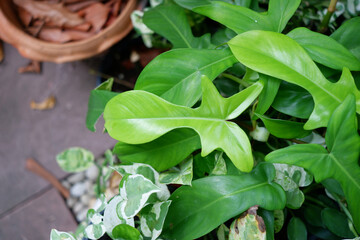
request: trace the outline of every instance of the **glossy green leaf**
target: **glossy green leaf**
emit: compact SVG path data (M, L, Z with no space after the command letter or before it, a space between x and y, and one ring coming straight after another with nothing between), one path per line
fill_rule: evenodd
M348 220L345 214L338 211L338 210L331 208L326 208L322 210L321 214L322 220L327 228L333 233L340 237L345 238L351 238L355 237L353 233L350 231L349 227Z
M341 70L345 67L352 71L360 71L360 62L349 50L332 38L322 34L314 32L306 28L302 27L293 30L286 35L293 39L303 47L314 61L334 69Z
M222 98L210 80L205 75L202 79L203 95L202 103L200 107L195 109L172 104L153 94L143 91L131 91L120 94L109 102L106 107L104 112L105 126L111 136L117 140L131 144L140 144L152 141L166 133L174 129L181 128L192 128L199 134L202 146L202 156L206 156L213 151L218 148L223 150L240 170L249 172L252 168L253 162L250 143L245 132L234 123L226 120L233 119L239 115L251 104L261 91L262 85L257 83L229 98Z
M113 84L113 80L111 77L110 79L104 82L96 88L90 92L90 94L88 104L88 109L86 119L86 125L89 130L95 132L95 125L99 118L103 112L106 104L109 100L118 94L119 93L111 92L111 89Z
M52 229L50 235L50 240L76 240L74 236L69 233L65 232L57 231L56 229Z
M293 217L290 221L287 228L287 235L289 240L306 240L307 238L307 230L305 224L299 218Z
M141 231L145 237L148 237L152 239L150 240L154 240L158 238L162 231L163 226L165 219L167 215L168 209L171 203L171 201L166 201L164 202L159 202L152 205L150 205L143 209L140 214L140 225Z
M360 24L360 17L355 17L353 18L348 20L343 23L330 37L331 37L344 46L355 56L360 60L360 44L359 46L360 38L360 30L359 32Z
M250 210L255 207L252 207L233 222L230 227L229 238L229 240L241 240L245 239L250 240L266 240L266 227L263 219L259 216L257 214L256 210L254 211Z
M78 172L86 170L88 168L94 164L94 156L91 152L86 149L78 147L73 147L68 149L67 149L56 156L56 160L58 164L64 171L69 172Z
M217 231L217 236L218 240L227 240L229 236L229 229L225 224L221 224Z
M283 210L274 210L274 229L275 233L281 232L280 231L282 228L284 224L285 220L285 218Z
M112 231L112 233L113 239L118 240L138 240L142 239L142 238L139 231L135 228L131 226L124 224L118 224Z
M242 33L251 30L267 30L281 32L299 5L301 0L271 0L269 4L269 10L267 14L258 13L248 8L231 4L223 1L203 0L174 0L181 6L187 8L193 11L206 16L222 24L238 33Z
M210 175L226 175L227 173L227 166L226 161L223 156L223 152L217 152L216 151L215 156L214 168L211 170Z
M178 167L174 167L167 171L160 174L160 182L166 184L176 184L187 185L191 185L192 180L193 176L193 158L194 157L190 156L181 163L180 163Z
M204 75L208 76L213 81L218 75L237 62L236 58L234 57L229 49L219 50L191 49L176 49L164 53L158 56L145 67L138 78L135 86L135 90L144 90L155 94L172 103L191 107L201 98L201 76Z
M269 240L274 240L274 212L263 209L259 208L261 209L258 209L258 215L262 217L264 221L266 228L266 239Z
M178 6L171 1L166 1L165 3L150 9L145 12L143 17L143 21L145 25L155 32L163 36L167 39L172 43L174 48L207 48L211 47L210 38L210 34L207 34L201 37L194 37L187 19L184 9Z
M312 97L309 92L302 88L294 84L289 83L285 82L282 82L275 98L271 106L278 111L285 114L299 118L305 119L309 118L314 108L314 102Z
M289 37L279 33L254 30L244 33L237 36L228 43L232 51L238 60L246 66L254 70L298 85L304 88L314 97L315 107L309 119L303 128L308 129L312 129L326 126L332 113L349 94L355 94L357 101L357 110L360 114L360 92L356 87L353 77L348 69L344 67L340 80L334 84L327 80L316 65L301 46Z
M275 151L266 156L266 161L291 164L303 167L309 171L314 175L316 181L319 182L329 178L333 178L337 180L342 187L348 203L350 212L353 218L355 227L359 230L360 228L360 203L358 200L358 195L360 191L360 168L358 161L360 154L360 137L357 132L357 125L355 107L355 99L353 95L349 95L345 100L334 112L330 120L326 136L326 142L328 150L319 145L313 144L305 144L293 145L289 147Z
M263 90L259 96L258 101L258 103L256 107L255 113L263 115L269 109L275 98L277 94L281 81L281 80L271 77L266 75L260 74L260 81L264 82L264 86ZM254 115L253 119L255 120L258 118Z
M279 138L289 139L296 138L302 138L308 136L311 132L312 131L305 130L303 129L304 125L303 123L296 122L278 119L272 119L267 117L263 115L258 114L254 114L259 117L262 121L269 132L273 135Z
M153 141L143 144L129 144L118 142L113 149L114 154L116 154L122 163L128 164L133 163L143 163L148 164L158 171L164 171L178 164L194 151L201 148L200 139L197 133L190 129L175 129Z
M284 207L286 201L284 192L280 186L272 182L275 176L275 171L273 165L263 164L259 164L253 172L239 176L211 176L193 181L192 186L182 186L173 193L170 199L173 201L170 207L169 212L164 225L164 236L171 239L195 239L209 232L217 227L222 223L246 210L253 205L257 205L268 210L281 209Z

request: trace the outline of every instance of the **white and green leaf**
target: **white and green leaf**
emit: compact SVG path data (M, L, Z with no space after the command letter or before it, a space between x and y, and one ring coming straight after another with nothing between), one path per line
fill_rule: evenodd
M65 232L57 231L56 229L52 229L50 235L50 240L76 240L74 236L72 234Z
M194 157L190 156L181 163L180 163L178 167L174 167L167 171L160 174L160 182L164 184L173 184L190 185L193 177L193 158Z
M94 164L94 156L91 152L86 149L79 147L73 147L68 149L67 149L56 156L56 160L59 165L64 171L69 172L78 172L86 170L88 168Z

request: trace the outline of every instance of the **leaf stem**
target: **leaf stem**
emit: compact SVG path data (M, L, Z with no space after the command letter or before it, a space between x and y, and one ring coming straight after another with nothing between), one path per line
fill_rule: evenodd
M336 10L336 5L338 0L331 0L330 4L329 5L327 10L328 10L321 23L319 28L319 32L322 33L326 32L327 31L330 20L333 14Z
M221 76L222 76L229 79L234 81L245 87L249 87L251 85L245 81L244 80L237 77L233 75L226 73L222 73Z

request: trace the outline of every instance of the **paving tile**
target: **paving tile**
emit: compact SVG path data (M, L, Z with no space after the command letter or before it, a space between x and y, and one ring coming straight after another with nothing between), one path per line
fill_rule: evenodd
M0 239L5 240L49 240L50 232L52 228L63 231L75 231L77 224L76 222L67 208L63 199L55 189L51 188L36 198L32 199L0 219Z
M112 147L116 142L107 135L101 133L101 126L98 126L99 131L92 133L85 127L85 121L88 97L91 89L95 87L96 77L89 74L90 67L88 63L81 61L62 64L44 63L42 74L17 74L17 68L26 64L28 60L21 57L12 46L4 44L5 58L0 65L0 187L0 216L10 209L39 191L49 185L44 180L25 170L25 160L31 156L60 179L66 175L57 165L55 158L56 154L71 146L79 146L90 149L97 157L107 149ZM40 111L31 110L29 106L31 99L40 102L51 94L55 95L57 102L54 110Z

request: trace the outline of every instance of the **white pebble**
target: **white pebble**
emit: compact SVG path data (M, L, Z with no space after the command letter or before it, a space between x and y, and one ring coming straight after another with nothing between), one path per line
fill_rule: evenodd
M75 197L79 197L85 193L87 189L87 185L84 183L79 182L79 183L74 184L71 188L70 190L70 194Z
M84 207L82 203L81 202L77 202L74 206L73 209L72 209L75 214L78 214L82 209L83 211Z
M70 196L66 201L68 207L72 208L76 202L76 199Z
M83 204L87 206L88 206L91 198L88 194L85 194L81 196L80 199Z
M63 186L68 189L72 186L71 185L68 181L64 180L62 183Z
M77 215L76 213L76 218L78 222L81 222L86 219L87 214L88 210L89 209L86 208L82 209Z
M86 170L85 174L87 178L92 180L95 181L98 175L99 171L96 165L92 165L91 167Z
M73 184L77 183L78 182L79 182L84 179L84 174L82 171L81 173L77 173L68 177L67 180L68 181Z

